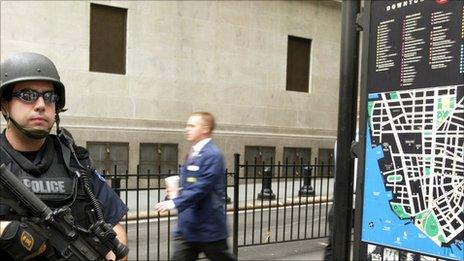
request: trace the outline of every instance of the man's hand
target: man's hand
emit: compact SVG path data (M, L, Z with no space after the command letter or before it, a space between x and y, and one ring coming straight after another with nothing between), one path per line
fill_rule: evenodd
M171 200L166 200L168 201L163 201L156 204L155 205L155 210L161 212L169 211L175 208L175 205L173 201Z
M118 224L114 226L113 229L116 233L117 234L116 237L119 241L121 243L127 246L128 244L127 239L127 235L124 228L121 224ZM106 260L117 260L115 255L111 250L106 256ZM128 256L121 258L121 261L126 261L128 260Z
M11 222L9 221L0 221L0 236L2 235L4 230Z
M168 199L173 199L179 195L180 188L176 187L178 188L171 187L167 187L166 190L166 194Z
M115 261L116 259L116 258L115 254L111 251L109 252L108 253L105 258L107 259L105 260L111 261Z

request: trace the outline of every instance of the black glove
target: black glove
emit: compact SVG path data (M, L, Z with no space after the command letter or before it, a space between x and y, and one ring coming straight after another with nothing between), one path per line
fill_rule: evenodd
M16 260L27 260L42 254L47 248L46 239L30 227L27 223L16 221L12 221L4 230L0 238L0 248L2 249L12 256Z

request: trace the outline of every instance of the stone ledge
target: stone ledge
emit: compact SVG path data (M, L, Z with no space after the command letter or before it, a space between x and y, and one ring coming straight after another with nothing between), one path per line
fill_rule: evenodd
M88 130L125 131L129 132L134 131L141 131L167 133L184 133L185 122L175 121L143 120L145 119L124 119L68 116L62 116L61 126L71 130L74 129ZM298 128L271 126L248 125L230 124L223 124L219 123L215 131L217 135L236 136L274 136L297 137L319 138L326 139L335 139L336 135L336 130L311 129L303 128Z

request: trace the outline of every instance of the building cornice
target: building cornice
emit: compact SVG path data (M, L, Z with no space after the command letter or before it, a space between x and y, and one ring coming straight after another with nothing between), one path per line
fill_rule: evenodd
M146 120L140 119L115 119L87 117L66 116L62 118L61 126L66 128L78 130L101 131L150 132L167 134L172 133L179 134L185 132L185 122L175 121ZM239 136L262 137L274 137L297 138L328 139L336 139L336 130L306 129L308 128L292 128L256 125L247 125L225 124L218 123L215 133L224 136Z

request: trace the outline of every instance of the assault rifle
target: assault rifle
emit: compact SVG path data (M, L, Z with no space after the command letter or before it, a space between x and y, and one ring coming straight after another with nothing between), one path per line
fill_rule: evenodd
M25 216L29 220L38 224L32 228L48 240L48 244L54 248L64 259L75 260L105 260L105 256L109 251L113 251L118 259L127 255L129 249L119 241L111 225L100 220L95 223L88 229L84 229L75 225L69 207L63 207L56 210L52 210L32 192L27 187L21 183L17 177L2 164L0 167L0 184L2 191L1 201L11 207L21 216ZM2 194L6 194L9 197L4 198Z

